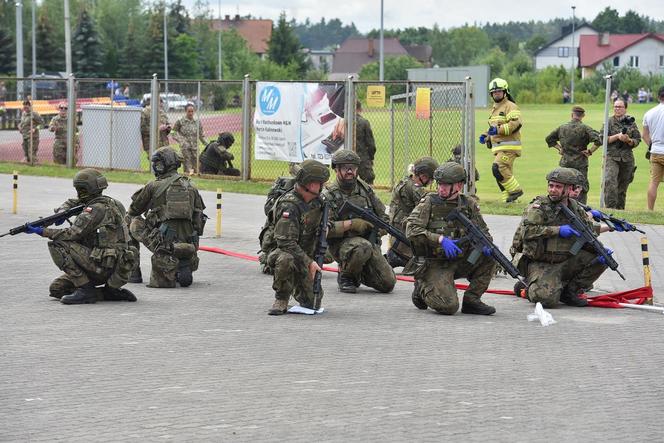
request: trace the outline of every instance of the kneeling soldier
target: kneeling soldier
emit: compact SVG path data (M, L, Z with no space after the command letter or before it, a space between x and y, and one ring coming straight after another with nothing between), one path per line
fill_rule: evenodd
M473 265L468 260L471 254L471 249L462 250L459 240L465 236L465 229L456 221L450 222L445 219L454 210L460 211L490 238L489 230L481 215L475 197L461 193L466 177L466 173L462 166L454 162L447 162L437 168L432 175L438 184L437 193L431 193L422 198L406 220L407 225L406 234L411 243L414 256L404 273L412 273L415 277L415 286L412 296L412 300L415 306L424 310L430 308L441 314L452 315L460 308L454 281L459 278L467 278L470 284L463 297L462 312L468 314L492 315L496 309L482 302L481 297L489 286L495 267L490 250L485 250ZM414 272L407 272L414 267Z
M275 292L275 300L272 308L268 311L268 315L280 315L286 313L291 295L302 307L318 310L322 296L314 297L313 284L315 273L322 271L313 259L320 226L323 206L320 196L323 185L329 178L329 169L317 160L305 160L296 175L294 188L279 197L273 210L274 228L274 237L277 247L268 254L267 263L274 271L273 288Z

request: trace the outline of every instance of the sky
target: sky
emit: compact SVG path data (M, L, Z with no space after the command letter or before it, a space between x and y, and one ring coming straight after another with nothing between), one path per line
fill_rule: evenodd
M478 24L514 21L547 20L558 17L572 17L572 6L576 5L576 17L584 17L590 21L607 6L615 9L622 15L629 9L659 20L664 19L664 0L607 1L597 0L572 1L530 0L511 2L501 2L482 0L466 0L455 2L440 0L384 0L384 27L388 29L423 26L430 28L435 24L442 28L458 27L467 24ZM243 16L249 14L255 17L277 20L281 11L285 11L289 20L294 17L299 23L308 18L313 22L319 22L322 16L327 19L338 18L345 24L354 22L359 31L365 33L380 26L380 0L252 0L248 1L208 0L214 15L218 14L220 2L222 16L239 14ZM183 0L190 9L195 0Z

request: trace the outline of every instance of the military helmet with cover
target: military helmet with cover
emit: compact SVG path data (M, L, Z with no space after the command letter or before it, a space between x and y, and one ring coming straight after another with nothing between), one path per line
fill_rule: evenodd
M223 132L218 135L217 142L221 144L225 147L228 148L232 145L233 145L235 141L234 137L231 133L227 132Z
M494 78L494 79L490 81L488 89L490 94L491 92L502 90L507 92L509 91L509 87L507 81L501 78Z
M177 170L182 163L182 158L181 154L170 147L166 146L158 149L152 156L151 160L155 174L159 175L173 170Z
M465 182L467 178L466 172L462 166L458 163L454 162L446 162L436 168L434 172L433 177L438 183L453 184L459 182Z
M73 186L78 190L82 190L91 195L101 194L103 190L109 186L107 180L98 170L91 168L87 168L79 171L75 176L73 180Z
M571 168L562 167L558 167L548 173L546 177L547 181L552 181L568 185L579 185L579 179L577 175L577 171Z
M305 185L314 182L324 183L328 180L330 175L329 170L324 164L312 159L308 159L301 163L300 167L296 174L295 179L298 184Z
M428 157L423 157L416 160L414 164L413 169L414 174L426 174L430 177L433 177L434 172L439 166L439 164L434 158L426 156Z
M335 168L340 165L345 164L351 164L359 166L360 164L360 157L354 152L350 150L346 149L340 149L334 153L331 160L332 168Z

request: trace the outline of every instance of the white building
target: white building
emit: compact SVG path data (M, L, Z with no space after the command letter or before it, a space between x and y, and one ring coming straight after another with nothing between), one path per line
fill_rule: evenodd
M539 49L535 54L535 69L540 70L550 66L562 66L568 69L578 66L579 61L578 57L581 37L596 35L599 33L593 27L585 23L578 25L573 34L571 31L571 26L565 27L561 36Z
M586 78L605 62L609 62L616 69L626 66L637 68L643 75L654 74L664 74L664 34L647 33L643 34L615 34L603 33L595 36L582 36L580 43L580 65L582 69L582 78Z

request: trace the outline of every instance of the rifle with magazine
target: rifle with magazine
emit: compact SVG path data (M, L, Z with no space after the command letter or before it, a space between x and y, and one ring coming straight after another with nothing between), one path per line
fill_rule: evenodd
M594 209L589 206L577 202L586 212L593 211L593 219L598 222L604 222L613 232L614 230L626 232L629 231L635 231L640 233L645 234L645 232L639 229L634 225L628 222L624 219L619 219L615 217L611 214L607 214L601 211Z
M314 260L321 269L323 268L324 261L328 245L327 240L329 211L329 206L327 202L323 202L322 214L318 232L318 237L314 254ZM322 271L317 271L314 277L313 286L314 304L313 309L317 310L319 307L322 289Z
M60 224L73 216L79 215L85 207L85 205L79 205L66 210L56 213L52 215L29 222L11 229L7 232L0 235L1 238L7 235L15 235L27 232L28 226L37 227L46 227L55 224Z
M474 264L482 253L485 248L489 248L491 258L497 262L510 276L516 279L527 287L527 285L520 275L519 271L505 255L500 250L484 233L484 232L462 213L455 208L445 219L448 221L455 221L461 224L467 233L459 242L469 241L474 250L467 259L469 263Z
M568 220L573 229L576 230L579 234L578 238L571 248L570 252L573 256L577 254L585 244L588 244L598 256L603 258L603 260L610 269L618 273L618 274L623 280L627 280L622 273L618 270L618 264L611 255L597 238L595 234L587 224L581 220L565 205L561 204L559 207Z

